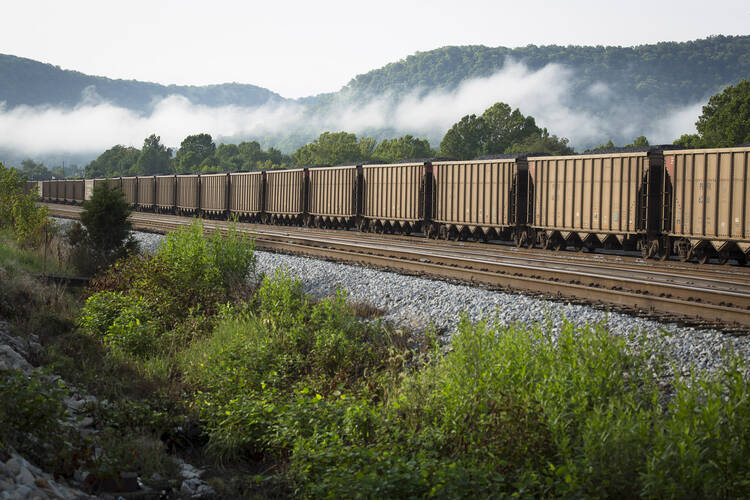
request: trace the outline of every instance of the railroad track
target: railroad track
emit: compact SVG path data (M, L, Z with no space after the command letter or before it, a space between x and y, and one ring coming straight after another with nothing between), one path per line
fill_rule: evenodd
M415 238L383 236L346 231L314 230L305 228L270 226L240 223L238 228L253 234L257 249L297 254L376 267L404 273L447 279L515 292L533 293L551 298L580 302L634 312L638 314L705 326L717 326L726 330L746 333L750 331L750 273L745 268L712 266L708 271L705 267L682 265L662 267L612 255L521 251L511 247L464 242L442 242ZM192 218L169 215L134 212L130 217L135 229L164 233L190 223ZM52 214L61 217L77 218L81 208L74 206L47 204ZM204 220L204 228L209 231L223 231L229 226L224 221Z

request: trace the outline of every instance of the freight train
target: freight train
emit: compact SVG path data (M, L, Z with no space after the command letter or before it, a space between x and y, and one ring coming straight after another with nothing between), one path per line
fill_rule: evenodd
M666 259L675 254L682 261L734 260L744 266L750 256L750 164L748 147L691 150L653 147L624 151L564 156L522 155L487 157L469 161L420 160L393 164L369 164L212 174L195 174L41 181L36 187L43 202L80 203L89 198L95 186L103 183L122 189L126 200L137 210L217 218L234 217L250 222L330 228L353 228L363 232L412 234L417 232L429 238L452 240L506 240L527 248L594 250L598 248L640 251L644 258Z

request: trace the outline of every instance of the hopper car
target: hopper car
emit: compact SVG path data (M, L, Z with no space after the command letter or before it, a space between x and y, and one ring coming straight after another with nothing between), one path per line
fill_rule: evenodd
M37 189L43 202L82 203L101 182L121 189L128 203L136 210L220 218L234 217L256 223L347 229L378 233L421 234L428 238L452 240L506 240L519 246L558 250L571 248L581 251L600 249L640 251L643 257L666 259L673 255L684 261L695 260L703 264L712 258L724 263L732 259L744 265L750 256L750 147L685 150L665 146L576 155L554 156L528 154L487 157L469 161L423 160L389 164L367 164L211 174L177 174L103 179L39 181Z

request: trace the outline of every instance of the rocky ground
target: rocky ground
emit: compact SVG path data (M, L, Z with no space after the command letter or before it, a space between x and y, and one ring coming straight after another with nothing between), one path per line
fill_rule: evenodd
M102 492L93 497L85 492L90 489L89 472L84 469L76 470L72 480L56 479L50 474L32 464L14 450L0 448L0 499L78 499L95 498L114 499L135 496L139 498L172 498L176 496L183 498L212 498L215 492L201 477L204 472L180 459L175 459L181 475L178 481L170 481L160 477L142 478L147 480L148 485L135 475L123 474L121 484L124 491L114 492ZM37 358L42 347L34 335L26 339L10 336L7 322L0 321L0 370L17 370L27 376L41 372L28 361ZM85 437L97 432L93 425L93 418L84 415L86 406L106 403L97 401L95 397L73 388L69 396L65 398L66 424ZM43 375L51 386L56 384L60 378L53 375Z

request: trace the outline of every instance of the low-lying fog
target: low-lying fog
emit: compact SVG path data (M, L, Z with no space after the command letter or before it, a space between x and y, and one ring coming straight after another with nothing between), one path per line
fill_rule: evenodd
M86 88L78 105L71 109L47 106L34 107L22 106L10 110L0 106L0 150L9 150L33 157L52 153L89 154L93 157L116 144L141 147L144 138L153 133L160 135L164 144L176 148L187 135L204 132L210 133L218 143L222 137L271 140L291 135L314 138L323 131L346 131L371 136L379 130L388 129L391 137L406 133L427 138L436 149L448 128L466 114L478 114L496 102L503 101L525 114L534 116L538 126L545 127L553 134L569 138L572 146L579 150L613 139L622 143L644 134L653 143L670 143L682 134L695 132L694 124L706 99L654 118L649 111L630 104L619 104L614 92L605 83L597 83L586 89L587 102L585 108L607 110L599 116L582 110L573 100L574 73L560 65L552 64L534 72L521 63L508 61L502 70L490 77L467 80L453 91L414 92L406 96L383 95L358 105L340 93L325 112L314 114L301 103L294 101L249 108L231 106L215 107L196 105L181 96L169 96L155 103L150 113L145 115L113 104L102 99L93 88Z

